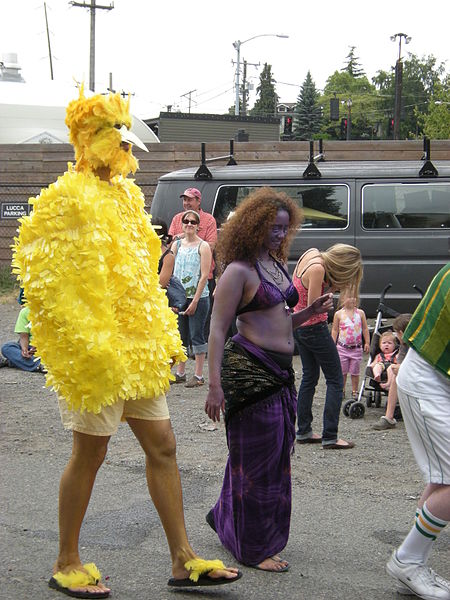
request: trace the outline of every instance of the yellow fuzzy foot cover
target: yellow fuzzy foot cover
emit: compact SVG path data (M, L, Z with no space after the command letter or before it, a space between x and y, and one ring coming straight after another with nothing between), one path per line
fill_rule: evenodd
M185 568L190 571L189 578L196 583L201 575L217 569L225 569L225 566L223 562L219 560L205 560L200 558L196 558L189 561L184 564Z
M72 597L81 598L106 598L110 594L109 590L105 591L76 591L75 588L85 587L98 585L101 579L101 573L93 562L83 565L85 571L77 570L73 570L69 573L56 572L49 581L49 587L61 592Z
M232 583L236 581L242 577L242 573L238 571L235 577L231 578L223 577L208 577L208 573L212 571L226 568L223 562L219 560L205 560L197 557L185 563L184 566L190 572L189 577L182 579L170 578L167 585L174 587L196 587L222 585Z

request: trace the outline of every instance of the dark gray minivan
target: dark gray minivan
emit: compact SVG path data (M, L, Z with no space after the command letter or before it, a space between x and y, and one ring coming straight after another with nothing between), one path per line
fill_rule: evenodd
M159 180L151 207L151 215L165 220L169 225L174 214L181 210L180 194L188 187L197 187L202 193L202 209L214 215L219 228L240 203L257 187L268 186L288 194L304 211L304 222L290 249L289 266L291 273L301 253L311 247L325 249L338 242L352 244L360 249L364 263L364 278L361 290L361 305L369 317L375 315L382 290L391 282L392 286L386 298L386 305L399 312L413 312L421 296L412 286L425 290L436 272L449 261L450 247L450 161L386 161L316 162L312 161L308 163L280 163L216 166L184 169L164 175Z

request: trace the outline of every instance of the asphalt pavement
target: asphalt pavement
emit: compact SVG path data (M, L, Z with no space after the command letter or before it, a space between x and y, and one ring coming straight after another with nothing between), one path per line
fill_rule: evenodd
M410 528L423 483L413 459L403 424L391 431L377 432L371 428L383 410L370 407L362 419L350 419L341 415L340 435L356 442L356 448L348 451L324 451L317 445L297 446L292 459L293 503L290 539L282 556L290 562L290 572L278 574L265 573L242 566L243 578L233 585L192 591L177 591L166 587L171 574L168 548L158 517L147 492L142 451L124 423L111 441L106 462L100 470L81 534L81 551L84 562L95 562L113 591L112 598L124 600L194 598L233 600L263 600L277 598L292 600L379 600L393 600L397 597L392 580L384 573L384 566L393 548L398 545ZM57 506L59 478L70 454L71 434L62 430L54 392L44 386L44 376L5 368L0 370L0 503L0 597L10 600L29 599L50 600L63 597L47 587L58 544ZM227 454L223 424L214 428L203 412L206 388L190 390L178 385L171 388L168 400L178 447L178 460L183 486L187 530L194 549L205 558L219 558L231 566L237 563L222 547L218 539L205 522L205 515L215 502L220 491ZM445 530L438 540L430 564L443 576L450 578L450 532ZM12 333L19 306L15 302L0 304L0 344L15 337ZM315 430L319 433L325 386L321 379L314 404ZM302 367L296 356L295 365L299 382ZM194 366L189 360L188 374Z

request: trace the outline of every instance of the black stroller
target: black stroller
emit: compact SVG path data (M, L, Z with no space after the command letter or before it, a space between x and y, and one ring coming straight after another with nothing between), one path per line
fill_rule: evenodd
M390 282L382 292L377 309L376 319L371 338L369 357L365 371L365 376L360 387L357 400L351 399L345 402L342 409L345 416L355 419L364 417L365 411L365 406L370 407L373 405L377 408L381 406L382 395L387 395L387 391L382 388L373 378L372 370L369 366L379 351L379 343L380 335L386 331L392 330L392 326L386 326L382 325L383 318L390 317L395 317L401 314L385 305L385 295L392 286ZM397 406L394 415L397 420L401 420L401 414L399 406ZM413 286L423 297L423 291L415 284ZM365 397L365 404L361 401Z

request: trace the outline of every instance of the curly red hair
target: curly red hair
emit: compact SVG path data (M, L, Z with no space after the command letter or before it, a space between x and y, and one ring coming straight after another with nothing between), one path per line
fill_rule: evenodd
M290 243L303 219L302 212L295 202L284 192L277 192L268 186L253 191L237 208L233 215L222 227L216 249L217 263L220 271L224 270L228 264L234 261L244 261L254 264L263 245L265 239L275 221L278 211L285 210L289 215L289 225L288 234L277 251L272 254L280 261L286 262Z

